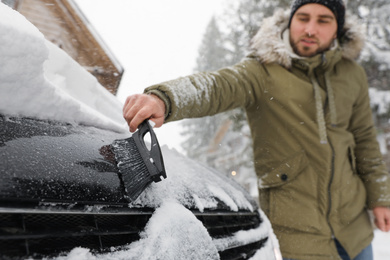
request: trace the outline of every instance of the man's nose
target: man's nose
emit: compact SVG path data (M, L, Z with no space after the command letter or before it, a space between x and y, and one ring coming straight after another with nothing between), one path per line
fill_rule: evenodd
M305 33L310 36L312 36L316 35L318 31L316 23L312 21L308 22L305 29Z

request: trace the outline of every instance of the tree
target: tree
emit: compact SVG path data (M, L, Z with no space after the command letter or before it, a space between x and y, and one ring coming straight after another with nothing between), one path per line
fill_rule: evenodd
M348 9L359 18L359 21L364 25L366 36L366 44L363 53L360 58L360 62L366 70L370 87L384 90L390 88L390 16L388 15L390 11L390 4L388 0L377 0L373 1L361 0L348 1Z
M194 71L205 71L216 70L226 65L224 58L226 56L227 52L224 47L224 43L223 36L218 26L217 21L215 16L213 16L210 21L206 29L206 31L203 37L201 45L198 52L199 52L197 60L197 65Z
M194 158L206 162L202 156L205 152L218 129L224 117L223 115L218 115L214 116L211 116L200 119L192 119L184 120L182 124L183 128L182 135L187 136L186 141L181 145L189 157ZM225 66L224 58L226 55L226 51L223 46L223 39L222 34L220 31L215 17L213 17L208 25L201 44L197 60L197 65L194 71L207 71L216 70L224 66Z

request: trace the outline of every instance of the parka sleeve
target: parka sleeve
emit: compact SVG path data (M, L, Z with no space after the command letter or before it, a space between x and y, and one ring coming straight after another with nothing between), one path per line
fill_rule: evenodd
M214 72L205 72L199 73L169 81L146 88L144 93L151 93L160 97L165 103L167 110L165 122L179 120L185 118L190 118L201 117L215 114L239 107L248 107L256 103L261 95L262 83L265 76L264 68L257 60L248 58L237 64Z
M390 207L390 175L383 159L376 136L376 130L372 118L372 114L370 106L370 100L368 90L368 86L366 85L360 90L359 96L355 104L353 113L350 124L352 132L354 136L356 145L355 149L356 163L358 174L363 181L367 192L367 206L371 209L378 206ZM364 78L362 82L367 82L363 68L360 75Z

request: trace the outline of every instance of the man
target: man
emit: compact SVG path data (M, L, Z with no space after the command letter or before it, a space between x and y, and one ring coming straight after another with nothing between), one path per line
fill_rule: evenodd
M252 54L234 66L214 72L197 74L153 86L146 89L145 94L128 97L124 107L124 116L128 123L131 131L135 131L139 123L148 118L160 126L165 122L186 118L210 115L238 107L245 108L253 139L255 169L259 179L260 205L267 215L279 240L283 256L287 259L315 260L320 259L372 259L371 243L373 235L367 208L373 210L378 228L384 231L390 231L390 176L382 161L371 116L367 82L364 70L353 61L359 54L363 45L363 40L355 23L345 18L345 8L342 0L295 0L292 5L291 12L276 12L273 17L265 20L251 44Z

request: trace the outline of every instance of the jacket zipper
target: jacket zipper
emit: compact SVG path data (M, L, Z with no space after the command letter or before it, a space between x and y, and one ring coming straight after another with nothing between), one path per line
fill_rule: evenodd
M332 239L335 239L334 231L329 219L331 211L332 205L332 200L331 187L333 182L335 171L335 151L333 146L328 136L327 139L330 147L332 151L331 168L331 174L327 190L328 194L328 202L329 200L328 206L328 210L326 216L328 225L330 229ZM325 55L326 54L322 53L322 65L326 64L327 60ZM328 103L327 99L329 98L327 96L326 100L323 113L324 112L325 114L325 110Z
M328 207L329 207L326 215L328 224L330 228L332 236L332 239L335 239L334 231L332 226L331 225L329 217L330 217L331 210L332 206L332 202L331 187L333 182L335 171L335 153L334 148L328 137L328 142L331 148L332 152L331 169L331 173L330 180L328 186L327 193L328 191L328 201L329 199Z

